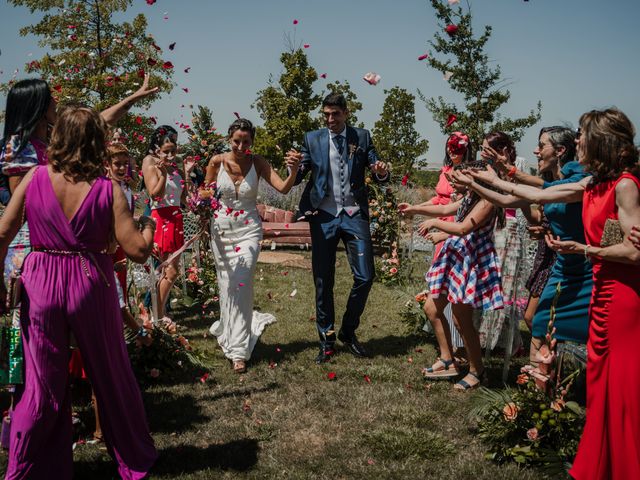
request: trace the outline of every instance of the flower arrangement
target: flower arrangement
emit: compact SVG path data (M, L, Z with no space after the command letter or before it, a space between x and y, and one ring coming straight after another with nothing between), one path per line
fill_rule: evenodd
M515 387L496 392L482 387L475 399L476 404L471 413L478 422L479 437L490 445L487 457L497 462L513 461L524 466L535 466L543 468L548 474L557 475L566 470L565 465L571 462L576 452L585 421L585 410L573 399L571 388L583 370L579 365L563 379L560 370L562 363L556 354L556 342L554 335L555 303L559 295L559 286L552 306L543 355L539 355L540 367L527 366L522 368Z
M424 304L427 298L427 293L423 291L417 294L414 299L407 300L404 305L404 307L400 314L402 323L406 326L408 334L416 333L423 330L424 325L429 321L424 311Z
M207 185L204 185L194 190L187 199L187 204L190 210L201 219L203 223L209 220L214 213L221 208L220 195L216 182L213 182Z
M369 202L370 226L373 245L379 249L390 251L393 243L398 242L399 236L400 223L397 208L397 202L395 194L392 188L376 184L369 176L366 180L369 190Z
M125 336L129 355L133 369L137 379L142 382L150 378L155 379L168 374L183 373L190 370L209 370L202 355L194 351L186 338L178 333L179 326L174 323L152 323L149 319L148 314L142 306L141 311L144 322L145 336L141 337L134 332L127 329Z
M185 273L185 279L187 290L187 294L192 301L192 304L196 302L201 303L205 308L217 300L218 290L218 286L214 258L210 252L205 252L200 255L200 266L199 268L195 258L192 258L191 264Z
M380 259L376 261L376 278L382 283L386 285L391 285L400 283L401 278L400 271L401 264L397 251L397 244L394 240L391 245L391 253L383 253Z

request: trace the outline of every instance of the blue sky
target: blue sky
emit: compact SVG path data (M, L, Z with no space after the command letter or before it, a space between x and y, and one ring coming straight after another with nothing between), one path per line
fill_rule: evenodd
M329 78L316 82L318 92L329 81L348 80L364 107L359 117L370 129L378 118L384 101L383 90L397 85L415 93L418 88L427 96L455 97L440 74L416 58L427 50L427 43L437 26L430 3L426 0L238 0L234 1L200 0L159 0L151 7L143 0L135 0L127 16L142 12L149 18L149 31L165 50L164 57L175 64L177 88L156 101L151 110L162 122L190 121L190 111L180 105L201 104L212 108L218 129L224 129L234 118L234 111L260 123L257 112L250 108L258 91L265 86L270 74L277 76L281 70L279 57L284 48L284 33L295 34L297 41L311 45L307 52L311 65ZM640 127L640 98L638 94L640 31L637 27L640 10L639 0L470 0L477 32L486 24L493 25L493 34L487 49L489 56L502 67L503 75L510 80L511 102L500 111L506 115L525 115L540 99L543 103L542 120L529 130L518 146L518 153L531 161L539 127L567 123L575 126L581 113L590 109L616 106L625 111L636 125ZM3 2L0 6L3 27L0 31L0 81L8 81L16 68L20 79L25 62L43 55L35 37L19 37L18 28L35 20L26 9L12 7ZM441 161L444 138L421 102L416 100L417 130L430 142L429 161L436 164ZM380 84L372 87L361 79L370 70L383 76ZM166 46L174 42L177 48L171 53ZM180 87L189 87L189 93L184 93ZM182 73L190 65L190 74ZM293 19L300 23L294 28Z

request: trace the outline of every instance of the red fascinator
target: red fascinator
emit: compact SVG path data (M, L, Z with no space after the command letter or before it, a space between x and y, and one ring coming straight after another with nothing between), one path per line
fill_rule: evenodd
M447 146L450 152L455 155L461 155L465 154L469 145L469 136L461 132L456 131L451 134L447 141Z

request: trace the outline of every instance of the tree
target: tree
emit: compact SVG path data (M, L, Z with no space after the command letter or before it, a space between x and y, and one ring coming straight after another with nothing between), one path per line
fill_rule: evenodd
M251 108L256 108L265 125L258 130L254 147L256 152L270 159L276 167L281 167L283 163L283 156L290 148L298 148L303 138L304 133L319 128L319 120L310 113L317 111L321 101L321 96L313 93L313 83L319 78L315 69L309 65L307 56L302 48L295 48L281 54L280 60L284 68L276 85L271 77L266 88L258 92L258 96Z
M32 35L40 36L39 45L51 49L43 58L29 62L25 69L27 73L36 73L42 78L48 81L57 99L61 104L80 101L101 110L117 103L139 87L146 73L151 74L151 83L167 93L174 87L171 81L174 65L161 59L162 50L146 32L147 22L145 15L137 15L132 22L114 23L113 14L124 11L132 4L131 0L8 0L15 6L25 6L32 12L43 12L44 16L38 23L21 28L20 36ZM118 125L124 135L120 137L136 155L144 155L146 149L147 137L156 122L154 118L141 115L128 114ZM152 100L146 98L138 106L148 107ZM5 92L12 86L10 82L1 87Z
M382 112L379 119L374 125L372 133L374 142L380 158L392 164L392 179L398 180L412 171L415 161L428 150L428 141L421 139L415 128L415 96L409 93L404 89L396 86L389 90L383 90L386 96Z
M227 148L225 136L217 132L214 122L211 109L205 106L197 105L197 111L192 112L192 124L185 126L185 134L187 138L187 142L179 147L181 151L185 156L193 156L201 167L206 167L206 162L214 155L224 152Z
M328 92L323 93L323 97L330 93L335 94L342 94L345 98L347 102L347 107L349 111L349 116L348 123L357 127L364 128L364 124L362 122L358 122L357 113L362 110L362 103L357 101L357 96L351 89L349 82L345 80L343 83L337 81L327 84ZM322 116L318 123L323 124Z
M537 111L533 110L525 117L513 119L500 116L497 111L510 100L510 92L505 89L506 80L502 79L500 66L490 67L489 57L485 52L485 47L491 35L492 26L485 26L483 35L475 39L472 24L472 14L468 2L466 14L461 6L454 7L441 0L430 0L435 11L440 29L429 42L434 51L442 57L436 58L430 50L428 58L429 66L441 72L447 79L452 89L462 95L464 106L459 108L453 103L445 101L442 97L426 99L419 91L420 96L445 135L459 129L468 134L476 147L480 144L485 133L498 130L509 134L516 142L523 136L525 129L540 121L541 101L537 105ZM457 119L451 126L447 124L454 114Z

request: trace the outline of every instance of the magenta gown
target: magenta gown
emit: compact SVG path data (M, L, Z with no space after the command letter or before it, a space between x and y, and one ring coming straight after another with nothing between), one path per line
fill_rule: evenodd
M105 178L98 178L71 220L67 219L55 195L46 167L38 167L26 191L26 215L29 225L33 250L26 258L23 265L24 284L21 316L25 362L25 384L17 389L13 414L7 479L48 479L52 478L71 479L73 474L71 406L68 372L70 332L75 336L100 407L100 418L107 448L117 463L120 476L124 479L139 479L145 476L158 457L148 428L141 395L131 367L123 337L123 325L114 280L111 257L105 253L112 228L112 182Z

